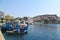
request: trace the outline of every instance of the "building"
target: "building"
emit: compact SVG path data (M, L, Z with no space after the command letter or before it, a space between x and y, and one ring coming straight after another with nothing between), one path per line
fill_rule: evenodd
M57 21L58 19L58 24L60 24L60 17L58 17L58 18Z
M37 21L36 22L40 20L42 20L43 16L42 15L38 15L40 16L33 17L33 21Z
M10 16L10 19L14 19L14 17L12 16Z
M56 15L51 15L45 14L47 15L41 15L34 17L33 16L33 21L37 21L46 20L57 20L58 18L58 16Z
M33 18L29 17L28 16L28 21L29 23L33 23Z
M10 19L10 15L5 15L4 18L6 19Z
M57 20L58 16L56 15L43 15L44 20L45 19L52 20L52 19Z

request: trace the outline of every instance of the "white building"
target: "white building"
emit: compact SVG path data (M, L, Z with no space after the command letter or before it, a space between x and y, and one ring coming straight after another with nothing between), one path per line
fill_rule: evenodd
M33 18L29 17L28 18L28 23L33 23Z

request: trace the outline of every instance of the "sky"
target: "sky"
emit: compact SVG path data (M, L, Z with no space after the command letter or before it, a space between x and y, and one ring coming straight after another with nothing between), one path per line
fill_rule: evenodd
M19 17L17 16L22 17L26 16L33 17L39 15L51 14L55 14L59 16L60 16L60 0L0 0L0 11L2 11L6 14L9 14L15 17Z

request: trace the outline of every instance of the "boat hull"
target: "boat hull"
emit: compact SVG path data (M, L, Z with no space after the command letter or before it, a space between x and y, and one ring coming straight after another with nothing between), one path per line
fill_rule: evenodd
M21 33L26 33L28 30L28 26L27 26L25 27L23 28L25 29L20 29L20 31L16 28L12 29L14 28L8 27L10 28L2 27L1 28L2 33L3 32L12 33L18 33L18 31ZM12 31L15 30L14 32ZM9 32L7 32L7 31L8 31ZM12 32L10 32L10 31L11 31Z

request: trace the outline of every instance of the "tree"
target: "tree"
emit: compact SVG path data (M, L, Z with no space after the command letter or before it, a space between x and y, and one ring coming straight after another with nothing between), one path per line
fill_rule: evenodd
M1 23L3 23L3 19L5 18L1 18Z
M22 18L19 18L19 20L22 20Z
M14 21L14 19L10 19L10 21Z
M52 20L51 19L52 23L57 23L57 20L53 19Z
M28 20L28 18L27 17L23 17L24 20Z
M3 23L4 16L4 12L0 11L0 15L1 23Z
M0 11L0 17L4 16L4 12Z
M44 24L47 24L49 22L46 18L44 21Z

